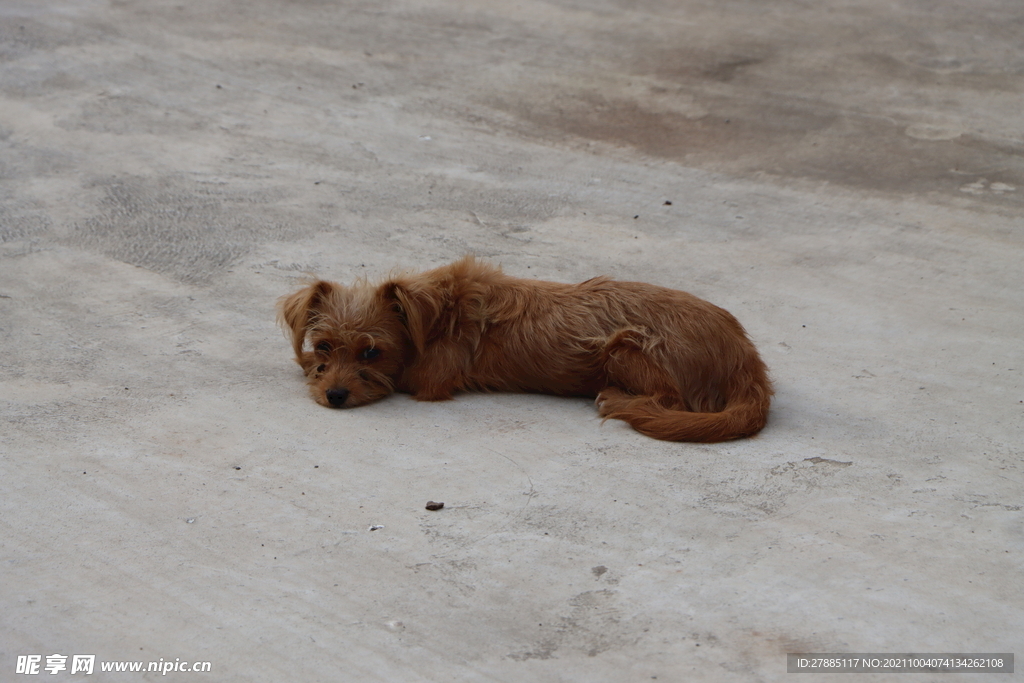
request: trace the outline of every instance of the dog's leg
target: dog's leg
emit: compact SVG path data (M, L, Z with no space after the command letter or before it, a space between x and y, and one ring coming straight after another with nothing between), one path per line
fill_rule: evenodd
M609 386L599 393L597 399L599 413L604 419L622 419L638 431L654 438L675 441L714 442L749 436L758 432L765 425L772 389L763 364L755 354L747 355L730 377L723 379L724 407L715 412L693 412L719 403L716 390L713 398L705 396L694 406L692 397L685 397L671 374L657 359L663 352L657 340L643 330L621 330L610 337L605 347L605 368Z
M418 401L434 402L451 400L454 396L454 390L445 383L436 383L432 382L428 379L421 379L417 380L413 380L415 388L412 392L412 398Z
M414 365L407 369L403 380L404 390L409 392L416 401L443 401L452 399L455 393L466 387L465 370L467 362L464 349L457 343L442 339L435 342L424 350Z
M602 350L603 365L609 386L599 393L596 401L601 417L607 417L640 397L652 398L665 407L677 407L681 400L678 385L671 375L656 359L660 351L660 340L644 329L626 328L617 331L607 339Z

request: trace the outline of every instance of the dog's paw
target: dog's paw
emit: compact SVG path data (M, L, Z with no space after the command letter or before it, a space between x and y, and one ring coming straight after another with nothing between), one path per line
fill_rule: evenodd
M413 400L428 402L434 402L452 400L454 397L453 393L449 391L447 392L439 390L433 391L420 390L412 395Z
M609 387L599 392L595 400L595 404L601 417L605 417L612 413L625 402L629 400L630 396L618 388Z

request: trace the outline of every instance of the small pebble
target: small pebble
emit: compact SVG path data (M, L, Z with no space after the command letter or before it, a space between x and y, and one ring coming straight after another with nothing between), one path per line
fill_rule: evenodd
M444 503L442 502L428 501L425 507L427 510L434 511L440 510L444 507Z

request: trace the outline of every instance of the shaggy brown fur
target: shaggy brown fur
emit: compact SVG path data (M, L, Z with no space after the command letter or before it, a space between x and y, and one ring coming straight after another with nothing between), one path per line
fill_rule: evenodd
M376 286L363 281L349 287L325 281L316 282L279 301L279 318L291 335L296 358L306 374L314 400L327 407L356 407L398 391L411 393L416 400L450 400L457 391L518 391L596 397L600 416L624 420L644 434L664 440L714 442L750 436L764 428L773 391L763 362L738 321L728 312L687 293L643 283L614 281L601 277L574 284L518 279L469 256L452 264L423 273L396 276Z

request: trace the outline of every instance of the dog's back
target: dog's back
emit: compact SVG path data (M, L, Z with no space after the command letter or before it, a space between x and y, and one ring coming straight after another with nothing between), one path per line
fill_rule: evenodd
M516 278L474 259L465 259L422 276L445 293L450 305L439 328L445 330L435 349L428 345L417 360L413 374L428 375L440 365L450 372L452 357L459 357L458 390L528 391L568 395L600 396L603 417L624 419L640 431L660 439L718 441L754 434L765 425L772 392L767 370L739 322L727 311L685 292L640 282L623 282L599 276L576 285Z

